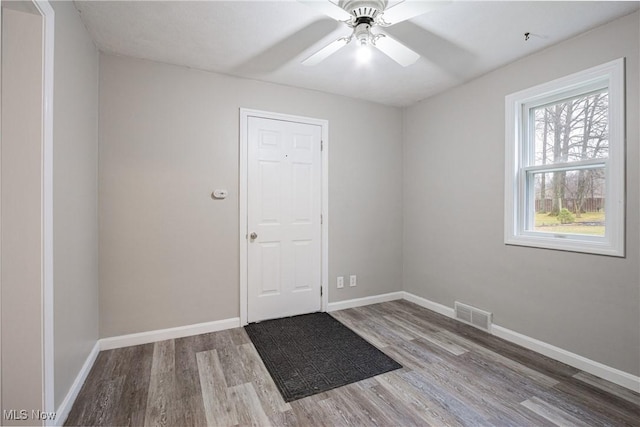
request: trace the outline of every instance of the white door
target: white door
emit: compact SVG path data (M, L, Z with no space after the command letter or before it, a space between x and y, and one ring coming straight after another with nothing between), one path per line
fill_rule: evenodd
M321 304L321 126L315 125L254 117L248 117L248 189L247 198L248 262L247 267L248 297L247 314L250 322L320 311Z

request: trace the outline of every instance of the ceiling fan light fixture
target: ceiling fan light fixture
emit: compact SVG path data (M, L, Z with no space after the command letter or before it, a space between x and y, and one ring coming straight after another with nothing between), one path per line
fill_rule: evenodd
M356 26L354 30L354 35L360 46L364 46L368 44L371 39L371 35L370 31L371 25L367 23L361 23Z
M327 15L343 23L352 29L352 33L347 37L341 38L324 47L303 61L303 65L315 65L334 53L355 38L360 49L370 46L375 47L401 65L406 67L416 62L420 55L401 43L380 33L372 35L371 28L375 26L380 27L387 27L419 15L426 12L425 6L431 2L402 0L388 9L389 0L331 0L320 1L316 0L297 0L310 5L313 4L323 11ZM370 53L357 53L359 59L364 60Z
M372 51L370 47L366 44L362 45L360 45L357 50L356 57L359 63L364 64L370 62L372 55Z

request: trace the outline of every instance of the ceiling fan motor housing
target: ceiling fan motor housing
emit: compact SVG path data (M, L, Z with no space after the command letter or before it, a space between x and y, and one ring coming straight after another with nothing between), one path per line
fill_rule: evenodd
M378 14L383 12L387 6L388 0L339 0L338 6L350 13L355 19L354 25L357 25L366 21L371 25Z
M379 13L383 12L387 4L387 0L340 0L339 6L348 12L353 16L351 25L354 29L354 35L359 44L363 46L369 44L372 40L370 29L376 23L375 19Z
M370 45L376 48L399 64L406 67L416 62L420 55L404 45L383 33L372 33L373 26L387 27L411 18L427 11L421 8L429 2L424 2L423 6L418 7L419 2L398 1L387 11L389 0L325 0L328 2L312 2L308 0L298 0L304 2L315 3L319 6L322 5L323 12L332 18L344 24L352 29L351 35L337 39L303 61L304 65L315 65L351 42L355 38L358 44L364 47ZM357 56L362 57L370 53L370 49L360 48ZM388 21L384 15L388 15Z

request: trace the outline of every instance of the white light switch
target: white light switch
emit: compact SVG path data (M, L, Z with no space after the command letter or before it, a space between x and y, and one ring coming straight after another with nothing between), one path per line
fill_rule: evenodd
M228 193L229 192L225 189L215 189L213 193L213 198L218 199L224 199L227 197Z

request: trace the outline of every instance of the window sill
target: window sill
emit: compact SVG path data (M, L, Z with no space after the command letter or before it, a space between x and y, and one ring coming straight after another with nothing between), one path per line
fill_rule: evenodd
M573 237L569 235L562 235L565 237L561 237L544 233L540 233L540 235L532 234L512 235L505 238L505 245L522 246L563 251L620 257L624 257L624 247L617 247L605 238L591 238Z

